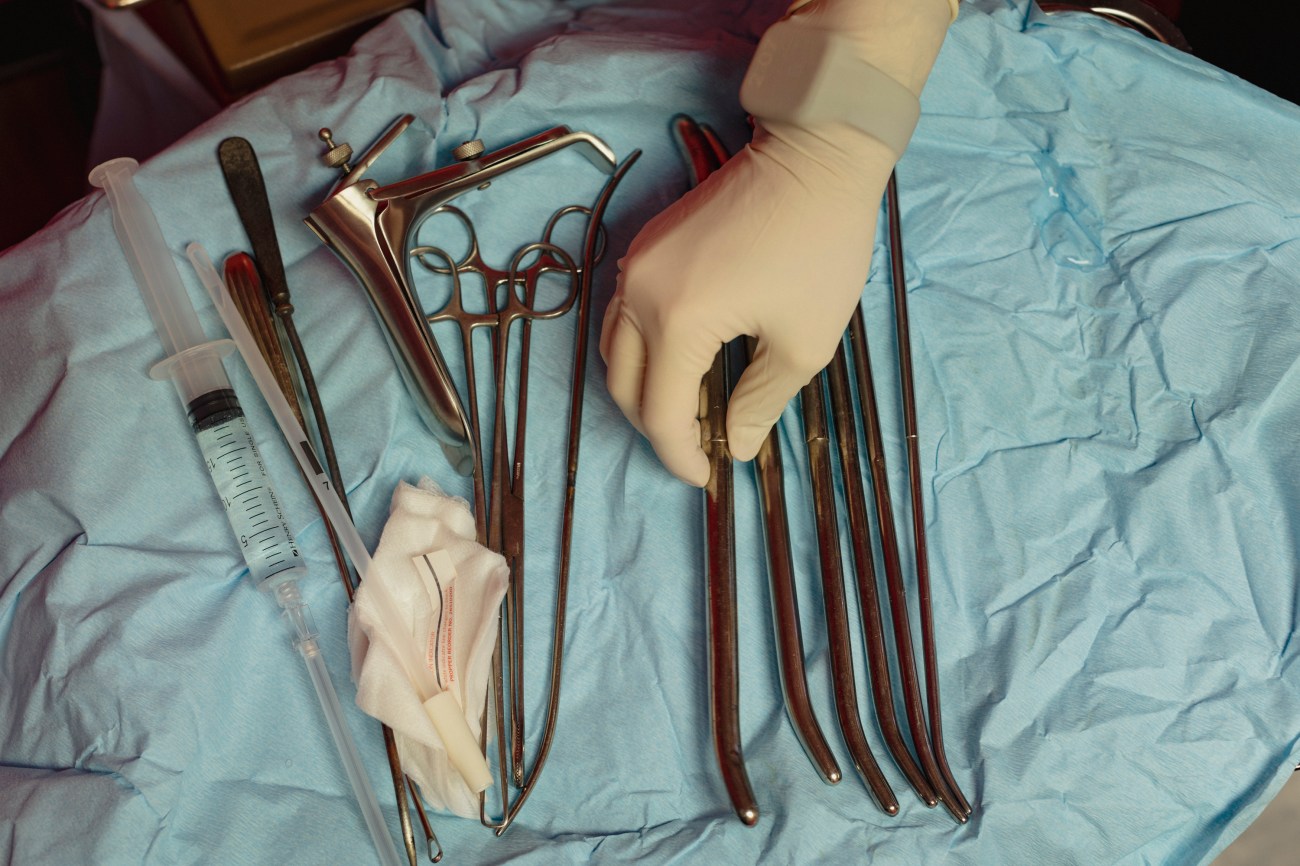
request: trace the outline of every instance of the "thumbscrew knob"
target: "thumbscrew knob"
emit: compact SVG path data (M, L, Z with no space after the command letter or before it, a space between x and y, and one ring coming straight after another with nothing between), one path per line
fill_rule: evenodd
M460 161L469 161L475 159L483 153L485 148L482 140L476 139L462 143L453 149L452 153L454 158Z
M351 172L349 162L354 152L348 143L344 143L336 145L332 137L332 131L328 128L321 128L318 134L320 139L324 142L328 149L321 157L322 162L330 168L340 168L344 173Z

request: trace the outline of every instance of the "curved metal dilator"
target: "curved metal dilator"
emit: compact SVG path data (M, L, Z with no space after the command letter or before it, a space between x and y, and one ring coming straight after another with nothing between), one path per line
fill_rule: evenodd
M415 177L382 186L367 176L373 164L415 119L409 113L398 119L355 164L348 144L334 144L331 130L321 129L320 136L327 146L323 161L344 173L323 201L304 221L354 272L364 286L382 323L401 376L427 426L439 441L452 467L461 475L470 475L474 466L473 429L414 290L409 252L421 223L438 208L471 189L482 188L505 173L573 145L606 175L613 172L617 161L612 151L597 137L560 126L487 154L480 141L468 142L455 149L456 162Z

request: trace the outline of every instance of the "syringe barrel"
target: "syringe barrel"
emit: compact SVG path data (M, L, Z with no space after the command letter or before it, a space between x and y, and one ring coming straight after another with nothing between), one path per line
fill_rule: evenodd
M194 429L202 454L255 585L269 588L285 578L301 576L304 571L304 559L288 525L288 520L233 391L215 392L205 406L190 408Z
M112 209L114 226L120 245L142 295L168 359L202 345L206 340L193 305L183 284L174 261L166 245L154 213L132 181L139 164L134 159L118 158L99 165L90 172L89 180L95 186L103 189ZM182 400L187 406L194 399L210 392L231 387L216 352L198 352L169 367L167 372L175 381Z

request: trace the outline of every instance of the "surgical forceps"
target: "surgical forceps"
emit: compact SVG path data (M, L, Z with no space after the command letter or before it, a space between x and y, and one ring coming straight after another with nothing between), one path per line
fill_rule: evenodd
M449 297L437 312L424 316L429 323L452 322L458 326L464 359L469 418L474 425L479 417L477 378L473 360L473 331L482 328L493 332L492 372L499 396L506 370L506 342L498 337L507 337L514 322L522 320L520 408L526 410L527 390L527 361L530 351L531 321L557 318L570 310L576 300L581 269L566 251L552 241L557 222L571 213L589 214L586 208L571 205L556 212L547 222L541 241L519 249L505 271L484 262L475 228L466 213L451 205L440 206L430 217L445 214L457 220L467 235L468 249L458 261L443 248L424 244L411 249L409 254L431 273L449 277L451 282ZM568 288L556 304L540 309L536 308L539 280L550 272L568 275ZM522 491L518 500L498 504L503 510L494 521L499 540L507 538L516 544L515 530L522 531L522 523L516 522L515 505L522 500ZM462 276L472 275L483 281L485 301L482 312L474 312L465 300ZM476 500L484 501L481 451L473 455L476 465L474 475ZM504 444L505 424L494 424L493 459ZM486 544L489 533L485 515L480 515L479 532ZM523 441L523 418L526 412L518 413L516 443ZM493 422L502 420L504 403L497 398ZM517 458L522 469L523 449L517 444ZM536 261L525 267L521 262L532 254ZM430 261L439 258L443 265ZM504 303L496 301L503 295Z
M527 799L541 771L553 741L558 710L558 700L562 671L562 657L568 582L571 559L573 526L576 501L576 488L586 376L586 359L590 335L591 289L596 260L603 245L599 241L604 213L619 183L640 156L640 150L634 150L613 171L591 209L583 244L581 277L577 302L577 319L571 383L566 454L567 460L565 492L557 582L550 679L551 685L544 726L532 772L522 786L514 803L505 811L496 831L498 835L505 831Z
M512 578L508 586L505 609L511 697L510 775L517 786L523 784L523 693L524 467L531 326L534 321L555 319L569 311L577 299L582 268L553 239L557 222L571 214L589 215L588 209L576 205L563 208L549 218L540 241L519 248L505 271L484 262L475 228L463 211L446 204L433 213L450 215L461 223L468 237L468 250L458 261L440 247L422 245L410 252L427 270L451 278L450 296L441 309L425 317L429 323L454 322L459 328L465 365L466 390L471 423L475 425L475 442L480 440L477 428L479 409L472 338L476 329L488 329L492 335L492 364L495 386L492 459L492 492L485 526L483 508L475 509L480 541L506 557ZM513 453L507 454L505 395L511 327L518 321L522 326ZM538 308L539 282L550 273L564 275L569 283L557 303ZM466 305L462 277L473 274L483 282L486 309L475 313ZM475 448L473 480L476 502L483 503L485 481L481 450ZM430 263L430 258L440 258L445 264ZM533 264L523 264L531 256Z
M516 614L506 628L512 661L512 705L510 710L512 734L518 733L511 750L519 756L512 766L519 792L512 804L507 802L503 784L501 795L501 820L488 822L483 794L480 800L481 821L501 835L508 828L528 798L540 776L555 735L563 662L563 644L576 498L576 487L586 375L586 358L590 335L591 287L595 265L604 246L601 225L604 212L620 181L640 155L636 150L616 167L590 210L577 207L576 211L589 213L580 266L568 271L578 280L576 298L571 305L578 308L570 392L567 443L567 464L552 638L550 681L544 725L532 769L524 778L522 755L522 696L514 698L516 675L522 674L522 594L517 594ZM501 643L499 639L493 658L494 681L493 702L498 742L502 744L498 756L500 777L506 776L504 752L505 735L503 721L506 714L501 667ZM510 480L519 482L513 490L519 494L518 537L522 542L522 426L520 426ZM560 210L548 223L542 244L549 244L554 224L574 207ZM540 251L535 244L521 250L521 257ZM545 256L533 265L541 269L547 266ZM526 377L520 377L521 396L526 389ZM517 272L520 259L516 258L510 271ZM522 567L522 551L513 561ZM505 474L494 468L494 478ZM494 465L504 468L503 458ZM498 404L503 392L498 388ZM462 327L472 327L467 321Z

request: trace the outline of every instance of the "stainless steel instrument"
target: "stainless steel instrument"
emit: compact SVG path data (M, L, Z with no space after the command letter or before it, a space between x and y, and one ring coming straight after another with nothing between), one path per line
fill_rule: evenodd
M259 164L251 143L241 138L227 138L219 144L218 155L230 194L257 256L257 261L242 252L225 261L225 280L267 363L276 374L280 389L303 429L309 429L301 406L297 382L301 381L310 407L322 454L336 491L345 491L326 416L305 350L293 319L294 309L274 227L274 221ZM412 801L425 834L427 855L431 862L439 862L443 852L419 798L401 764L393 731L386 724L381 726L396 802L403 846L409 866L416 866L417 856L410 807ZM313 487L313 492L349 603L353 601L355 586L338 536ZM282 343L287 343L293 358L292 362ZM266 273L267 282L264 288L261 273ZM279 329L271 319L273 309Z
M811 483L834 704L841 733L855 767L869 791L886 814L898 814L899 803L871 751L858 710L844 555L838 511L835 460L838 455L848 527L848 538L877 723L893 761L927 807L942 802L957 822L965 824L972 810L949 771L941 739L937 667L919 483L919 462L896 185L891 181L887 201L909 469L911 479L925 683L918 678L909 617L909 605L902 572L862 313L858 309L831 364L802 389L800 396ZM702 383L700 415L703 448L711 463L711 479L705 488L710 718L722 780L738 816L748 825L757 822L758 810L745 768L739 732L739 653L736 616L734 480L725 427L729 373L725 346ZM778 660L788 715L811 763L829 784L842 777L809 703L793 573L779 443L773 431L754 461L766 541ZM864 431L898 672L911 743L905 738L898 720L884 618L886 605L878 584L858 436L858 406ZM671 125L695 186L727 160L727 153L711 129L679 115Z
M554 738L557 718L590 311L592 273L605 248L600 220L618 182L638 156L635 152L617 166L611 149L595 136L558 127L487 154L477 139L454 149L455 163L384 187L365 177L377 158L413 120L409 114L398 119L354 166L350 146L335 143L330 129L319 132L328 149L323 159L344 175L306 222L350 267L363 284L384 329L399 370L424 419L457 471L471 476L478 541L505 556L510 572L484 723L496 731L499 814L489 815L485 797L480 795L481 821L500 835L511 824L536 785ZM527 765L524 754L524 466L531 329L533 322L557 318L577 309L568 433L568 458L545 715L535 757ZM592 208L572 204L554 212L538 240L519 247L504 268L485 262L472 220L449 202L466 192L485 189L505 173L573 146L609 178ZM481 328L490 332L493 399L490 434L481 433L473 333ZM445 322L458 327L465 374L466 411L429 326ZM421 225L436 213L455 222L453 235L467 238L467 252L455 255L439 244L413 245ZM424 278L449 283L449 297L440 309L426 313L415 289L413 260ZM586 221L580 253L567 252L554 238L557 223L571 214ZM559 298L545 302L539 289L544 280L563 286ZM514 371L517 397L513 412L507 410L508 379ZM467 298L469 281L481 291L481 297ZM517 323L520 329L517 351L510 330ZM513 416L514 437L507 437L507 419ZM490 481L484 449L490 443Z
M484 187L503 174L569 147L575 147L607 175L615 168L614 153L594 135L558 127L487 154L481 141L465 142L453 152L457 162L415 177L383 186L368 177L372 165L415 119L409 114L399 118L353 166L350 146L334 144L331 131L323 128L319 134L328 147L323 160L344 173L322 203L305 219L308 226L351 268L363 284L383 325L401 376L429 430L437 437L450 464L459 474L468 475L473 471L472 427L420 305L412 281L410 251L420 224L433 212L465 192Z

